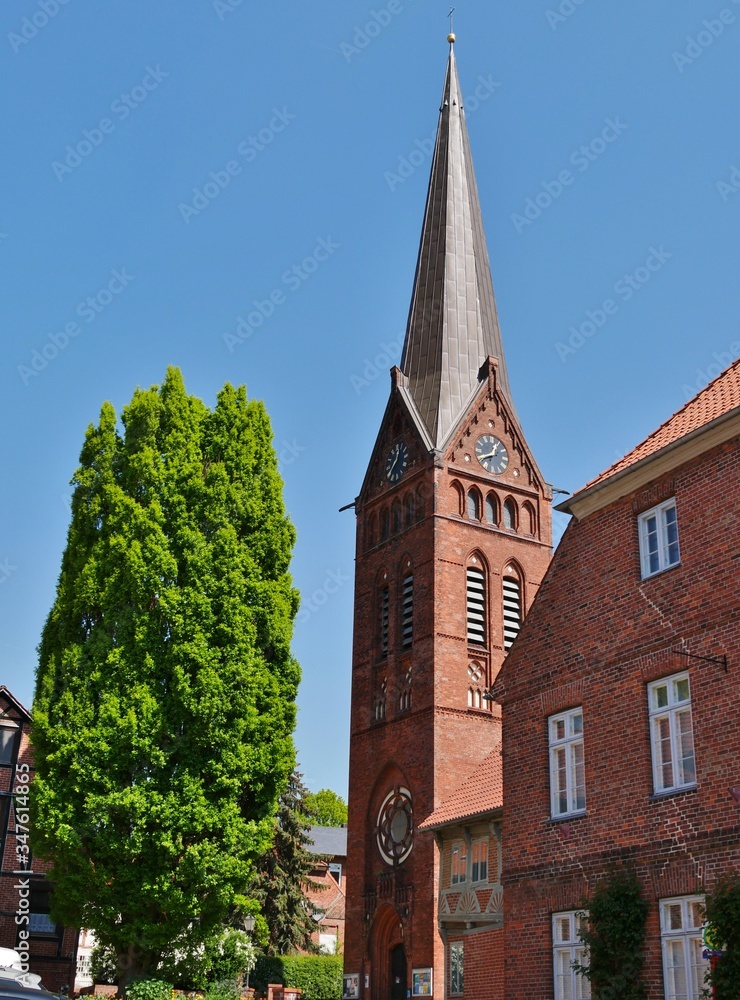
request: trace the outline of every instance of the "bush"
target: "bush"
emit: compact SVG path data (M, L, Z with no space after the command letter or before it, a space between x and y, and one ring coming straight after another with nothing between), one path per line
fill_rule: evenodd
M725 952L710 975L710 984L715 988L717 1000L732 1000L740 996L740 873L727 873L720 879L714 889L706 895L705 914L706 920L712 925L714 936ZM709 996L708 990L704 995Z
M127 1000L170 1000L173 988L172 984L149 977L144 977L134 980L127 986L126 991Z
M204 1000L239 1000L241 992L241 987L238 981L234 979L225 979L208 986L205 992Z
M342 992L342 980L343 962L341 956L333 955L312 956L286 956L275 958L259 957L249 984L263 993L268 983L279 983L302 990L303 1000L340 1000Z

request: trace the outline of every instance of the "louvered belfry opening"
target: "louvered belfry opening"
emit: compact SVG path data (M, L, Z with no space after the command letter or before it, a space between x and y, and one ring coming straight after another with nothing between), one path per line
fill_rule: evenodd
M505 576L503 580L503 607L504 629L504 648L508 650L512 645L522 626L521 586L517 577Z
M413 641L413 589L414 579L413 574L409 574L403 579L402 604L402 647L407 648L411 646Z
M486 637L485 577L481 570L475 567L468 567L467 572L467 637L469 643L485 645Z
M386 586L381 592L380 607L380 649L382 658L388 656L389 630L389 590Z

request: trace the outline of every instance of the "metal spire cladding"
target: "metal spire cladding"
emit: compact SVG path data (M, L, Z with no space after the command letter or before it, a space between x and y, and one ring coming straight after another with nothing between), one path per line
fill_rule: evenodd
M454 37L451 33L449 57L411 305L400 371L408 378L408 390L436 448L440 447L479 385L479 371L489 356L498 359L498 382L510 404L511 400L480 208L454 52Z

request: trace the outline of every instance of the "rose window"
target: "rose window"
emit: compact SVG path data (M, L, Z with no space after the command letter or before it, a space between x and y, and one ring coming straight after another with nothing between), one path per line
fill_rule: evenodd
M396 865L404 862L411 852L413 844L413 811L410 791L404 787L397 787L387 795L380 808L377 824L377 843L381 855L388 864Z

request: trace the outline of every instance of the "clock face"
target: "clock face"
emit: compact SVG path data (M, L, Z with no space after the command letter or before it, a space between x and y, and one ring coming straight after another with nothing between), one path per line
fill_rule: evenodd
M408 450L406 446L402 441L392 446L386 462L385 473L388 480L392 483L398 482L406 470L409 458Z
M501 474L507 469L509 458L505 445L497 438L491 435L483 435L477 440L475 448L476 456L483 467L488 473Z

